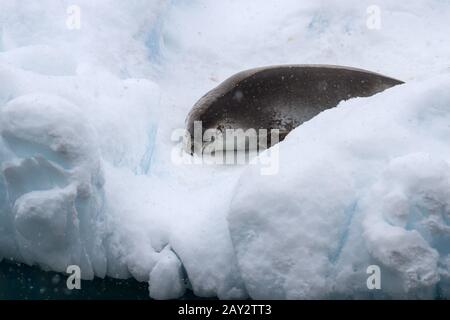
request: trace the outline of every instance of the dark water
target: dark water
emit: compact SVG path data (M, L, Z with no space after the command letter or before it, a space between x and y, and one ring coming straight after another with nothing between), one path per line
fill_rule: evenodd
M38 268L20 264L2 261L0 264L0 300L105 300L149 300L148 283L140 283L133 279L125 280L118 280L110 278L101 279L97 278L92 281L82 281L81 290L68 290L66 285L67 275L51 272L47 272L43 271ZM182 299L197 299L190 290Z

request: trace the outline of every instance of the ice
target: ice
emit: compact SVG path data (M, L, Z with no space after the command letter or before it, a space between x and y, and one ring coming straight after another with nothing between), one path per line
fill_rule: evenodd
M156 265L152 270L150 274L149 285L150 296L153 298L162 300L179 298L184 294L186 287L185 280L185 276L183 273L182 265L180 261L170 248L166 248L161 254L161 257Z
M261 176L257 167L248 169L242 176L235 193L228 218L232 237L243 279L251 297L289 299L312 298L329 298L334 296L371 297L364 280L368 266L377 265L382 269L382 296L390 298L433 298L441 288L448 290L448 279L441 277L442 271L438 266L447 262L450 231L448 191L450 180L448 173L449 154L445 146L450 133L445 123L450 118L450 96L447 89L450 79L447 75L394 88L371 98L355 99L323 113L295 130L280 145L280 174L272 176Z
M94 130L89 125L80 109L63 99L55 96L40 94L29 94L12 100L0 109L0 133L9 155L2 163L2 175L7 190L6 207L2 214L6 220L6 229L14 237L19 252L8 258L18 258L30 264L36 263L47 269L65 272L67 265L76 264L83 267L85 279L92 279L95 274L103 277L106 273L106 261L102 241L100 237L101 231L103 192L103 174L100 157L96 144Z
M43 1L2 0L0 12L0 257L63 272L69 264L80 265L84 279L96 277L132 278L149 283L149 296L158 299L178 298L189 288L198 296L226 298L263 298L448 297L450 278L448 195L448 125L449 45L447 32L450 6L442 1L411 1L406 4L378 0L381 28L369 24L371 1L251 1L185 1L113 0ZM278 175L261 175L260 167L177 165L170 160L176 144L170 138L174 130L182 128L189 109L202 95L229 76L244 69L282 63L325 63L360 67L405 80L407 84L371 98L351 100L299 127L281 144ZM383 291L367 291L367 266L380 265ZM75 9L80 9L80 28L70 24Z
M2 60L5 64L18 67L24 70L34 72L45 75L53 76L76 75L76 63L74 59L64 51L48 46L42 46L36 45L34 46L30 46L14 49L1 53L0 54Z

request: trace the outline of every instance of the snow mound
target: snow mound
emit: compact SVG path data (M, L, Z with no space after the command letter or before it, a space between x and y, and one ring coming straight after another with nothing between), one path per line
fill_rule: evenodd
M47 269L65 272L67 265L76 264L83 268L85 278L92 279L95 274L103 277L106 273L106 259L100 235L102 219L101 210L103 199L103 176L99 153L96 146L95 135L79 108L63 99L47 95L26 95L11 101L0 110L0 135L4 146L1 150L3 155L1 170L7 207L2 211L3 219L9 222L4 225L6 233L16 240L18 251L12 258L30 263L36 263Z
M109 205L114 202L104 198L108 193L104 182L109 180L108 187L119 184L116 171L127 170L125 180L149 172L157 129L155 111L158 106L160 88L154 82L140 76L149 73L151 68L141 60L146 60L147 48L144 42L146 34L141 26L151 26L159 7L157 3L135 1L131 7L124 8L122 2L108 0L93 6L89 1L77 2L82 16L81 30L70 30L66 24L72 3L63 0L57 4L51 1L27 5L8 1L3 4L0 16L0 171L0 259L7 258L52 270L65 272L68 265L75 264L81 267L83 278L103 277L107 275L121 278L133 276L146 282L158 256L152 247L139 259L138 254L149 248L140 244L141 251L136 249L133 241L126 242L130 247L117 248L115 240L121 241L115 214L129 214L121 208L129 203L122 201L113 211ZM123 51L135 53L127 55L130 59L122 59ZM134 264L126 259L127 255L134 256ZM110 28L103 28L110 23L115 25ZM106 42L111 42L104 51ZM112 36L116 41L108 41Z
M258 167L250 168L243 174L234 195L228 219L231 236L244 282L252 298L288 299L345 297L416 298L433 298L448 293L448 271L450 230L449 169L450 154L446 146L450 137L450 96L448 89L450 79L447 75L394 88L370 98L353 99L321 114L295 130L280 144L279 174L271 176L261 176ZM382 290L371 291L366 287L367 267L377 265L381 268Z
M162 252L163 256L159 260L157 265L153 269L150 274L149 285L150 296L155 299L163 300L180 298L185 293L186 285L184 282L185 275L183 273L182 264L175 254L168 247Z

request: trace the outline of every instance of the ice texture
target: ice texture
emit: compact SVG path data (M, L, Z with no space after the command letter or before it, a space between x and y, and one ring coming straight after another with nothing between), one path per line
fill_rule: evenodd
M80 265L84 279L97 277L132 278L149 283L149 295L156 299L180 298L189 288L200 297L239 298L427 298L450 297L449 154L448 150L450 97L448 21L450 4L441 0L398 2L379 0L375 8L371 1L226 0L166 1L150 0L42 1L2 0L0 4L0 257L64 273L68 265ZM408 83L366 99L353 99L319 115L292 132L280 146L278 174L262 176L259 166L177 165L170 160L176 144L170 138L175 129L184 128L184 120L192 105L205 93L230 76L247 68L287 63L337 64L363 68L404 80ZM382 290L367 290L367 267L371 265L379 265L382 275ZM79 29L69 23L79 8Z
M386 298L435 298L440 291L448 292L447 266L450 234L449 205L449 153L445 146L449 138L450 98L447 88L450 82L450 77L446 75L430 80L406 84L369 98L354 99L325 112L295 130L280 145L280 173L273 176L261 176L257 167L248 168L241 177L233 198L228 220L240 270L250 296L257 298L301 299L308 298L329 298L341 296L369 298L374 294ZM366 288L367 268L372 265L380 266L382 274L382 291L372 292Z
M48 95L30 94L12 100L0 109L0 133L9 155L2 162L1 171L7 194L5 203L6 207L2 213L7 219L5 231L14 239L18 249L10 258L16 258L16 253L24 262L40 264L43 268L65 272L67 265L78 264L84 271L83 275L87 279L92 279L95 274L103 277L106 273L106 259L101 238L103 194L103 176L99 152L96 147L94 130L86 123L84 115L77 107L58 97Z

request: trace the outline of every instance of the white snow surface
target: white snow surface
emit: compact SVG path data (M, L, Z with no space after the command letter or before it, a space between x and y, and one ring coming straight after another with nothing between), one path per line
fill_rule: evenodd
M68 265L80 265L84 279L107 276L148 281L150 296L156 299L179 298L189 287L199 297L308 299L321 298L429 298L450 297L450 152L447 146L450 138L450 40L448 36L450 2L441 0L399 2L378 0L380 28L372 29L372 1L214 0L98 0L54 1L0 0L0 259L11 259L63 273ZM364 68L403 80L407 83L369 98L353 99L323 113L293 131L279 146L279 173L263 176L259 166L174 165L170 157L177 144L170 140L173 130L184 127L184 119L193 104L205 93L236 72L253 67L293 63L336 64ZM366 269L377 264L382 272L382 290L368 290ZM73 18L73 4L80 9L80 29L68 28L67 21Z
M365 298L371 297L365 282L367 266L380 265L384 281L379 296L402 298L433 298L437 290L448 290L447 265L450 235L450 197L449 152L445 146L450 136L448 121L450 117L450 95L447 88L450 80L449 75L398 87L374 97L355 99L323 113L297 129L280 144L280 172L271 177L261 176L257 167L249 168L242 176L234 195L228 219L240 269L250 295L255 298L299 299L304 298L330 298L339 294Z

